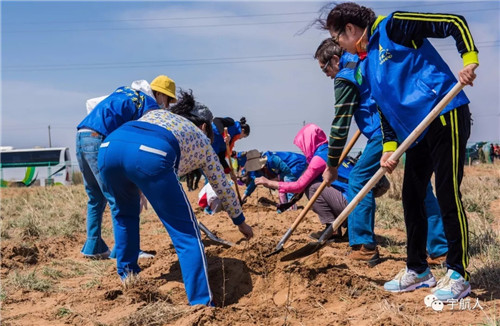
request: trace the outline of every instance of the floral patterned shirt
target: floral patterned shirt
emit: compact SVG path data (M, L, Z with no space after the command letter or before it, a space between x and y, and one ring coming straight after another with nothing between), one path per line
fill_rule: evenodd
M167 110L153 110L148 112L138 120L163 127L170 131L177 140L179 145L180 151L178 174L183 175L199 168L201 168L207 177L210 184L218 197L221 201L223 208L233 220L234 224L239 224L244 221L241 206L224 172L220 162L216 154L211 145L210 141L200 129L188 120Z

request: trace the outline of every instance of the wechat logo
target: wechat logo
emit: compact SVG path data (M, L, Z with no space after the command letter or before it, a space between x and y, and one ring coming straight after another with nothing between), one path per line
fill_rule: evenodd
M424 298L424 302L427 307L431 307L434 311L442 311L444 308L444 303L440 300L438 300L436 296L432 294L429 295L428 295Z

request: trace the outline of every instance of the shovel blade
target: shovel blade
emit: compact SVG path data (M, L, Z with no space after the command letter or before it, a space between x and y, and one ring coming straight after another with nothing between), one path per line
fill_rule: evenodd
M279 260L284 261L288 261L297 259L305 257L310 255L316 252L322 248L326 243L326 242L321 243L319 242L311 242L299 249L284 256Z
M266 258L268 258L283 251L283 246L279 246L275 248L275 250L265 255Z
M218 237L214 234L204 225L200 222L199 223L200 230L204 232L207 236L211 240L230 247L234 246L234 244L228 241L222 239Z

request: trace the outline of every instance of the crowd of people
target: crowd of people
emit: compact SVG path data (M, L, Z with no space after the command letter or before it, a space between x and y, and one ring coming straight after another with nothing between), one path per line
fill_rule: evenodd
M250 136L250 127L245 118L215 117L209 108L195 100L192 91L180 90L177 95L175 82L163 74L150 82L141 81L119 88L96 104L77 128L77 156L88 196L87 239L81 251L85 257L97 259L116 258L118 274L123 281L141 271L137 259L149 256L140 249L139 221L141 211L149 202L167 230L177 253L189 303L214 306L207 273L207 262L197 220L178 177L194 172L204 175L220 205L247 240L253 237L252 227L246 221L242 206L258 185L277 190L283 205L303 193L310 199L324 181L330 185L323 190L312 206L323 227L309 236L317 240L382 166L390 174L399 163L390 156L456 83L472 86L478 64L478 52L465 19L459 15L402 12L396 11L387 16L378 16L369 8L349 2L336 5L316 21L332 36L320 43L314 55L322 72L334 81L333 122L328 134L311 122L299 130L293 142L302 153L261 151L235 152L235 142ZM458 300L470 294L468 221L462 204L460 191L466 147L471 121L467 97L462 90L449 103L406 152L402 198L407 236L407 266L383 286L389 292L404 292L428 287L439 300ZM349 215L345 225L347 232L336 230L328 241L349 241L349 259L363 261L372 267L381 261L374 231L376 198L389 189L387 179L366 195ZM464 64L457 79L428 39L450 37L454 39ZM368 139L360 158L340 161L353 118L362 134ZM102 216L107 203L111 208L115 246L111 252L101 236ZM429 267L433 264L445 264L448 272L437 282ZM234 151L242 169L234 168L230 157ZM241 199L237 186L243 180L247 187ZM435 195L430 180L433 173L435 177Z

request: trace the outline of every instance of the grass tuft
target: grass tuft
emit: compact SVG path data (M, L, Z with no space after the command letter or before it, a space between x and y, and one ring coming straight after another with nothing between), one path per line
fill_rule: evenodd
M9 283L16 288L30 291L49 292L52 288L53 285L51 281L44 279L40 278L37 274L35 268L33 271L25 273L20 273L16 271L14 273L9 279Z
M164 301L156 301L145 306L136 312L125 318L120 322L120 325L129 326L138 326L142 325L157 326L168 325L185 314L191 309L188 307L184 307L171 304Z

